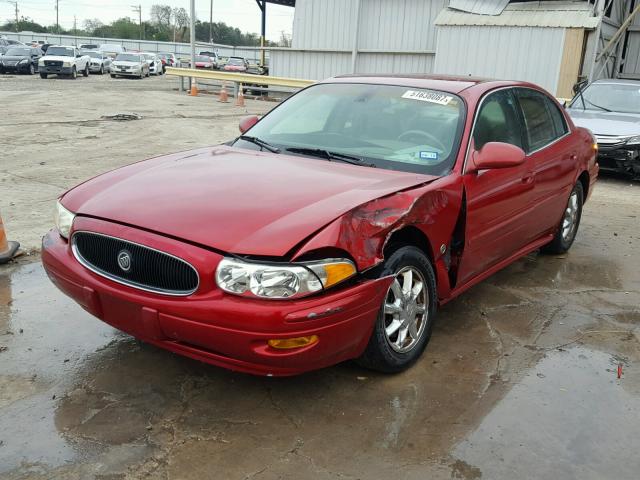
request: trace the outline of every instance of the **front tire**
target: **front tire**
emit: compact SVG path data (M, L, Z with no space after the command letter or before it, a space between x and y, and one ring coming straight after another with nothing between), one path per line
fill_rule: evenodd
M556 233L552 241L541 249L544 253L555 254L559 254L566 253L571 247L577 235L578 230L581 218L584 200L584 190L581 182L579 180L572 190L564 212Z
M101 76L104 75L104 67L102 64L99 71L99 73Z
M73 68L72 66L72 70L71 77L73 79L77 79L77 70L75 66Z
M48 78L48 74L46 73L40 73L40 78L42 79L46 79Z
M117 77L117 75L113 74L110 75L112 79L116 79Z
M89 69L89 65L87 64L85 67L84 72L83 70L83 75L84 77L88 77L90 73Z
M31 64L29 68L29 75L33 75L37 72L35 72L35 68L33 64Z
M364 367L383 372L390 373L400 372L410 367L422 354L430 338L435 317L437 300L436 295L436 281L433 268L427 256L419 249L413 246L403 246L394 251L383 264L380 277L393 276L394 279L388 290L375 323L369 342L364 352L357 362Z

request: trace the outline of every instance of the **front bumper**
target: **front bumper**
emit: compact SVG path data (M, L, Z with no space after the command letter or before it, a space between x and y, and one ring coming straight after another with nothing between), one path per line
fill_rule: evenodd
M100 71L102 67L101 65L90 64L89 67L89 71L93 73L100 72Z
M128 70L122 71L118 69L111 69L110 72L111 74L121 76L132 76L139 77L142 73L143 72L139 70L137 71Z
M640 146L636 146L632 147L624 147L612 149L600 148L598 155L598 162L603 170L610 170L632 175L635 177L640 177Z
M68 243L53 230L43 238L42 261L49 276L55 285L90 313L116 328L155 345L192 358L233 370L260 375L293 375L329 366L358 356L364 351L391 278L363 281L316 296L290 301L255 300L229 295L217 288L214 281L215 270L222 257L216 253L157 235L103 221L78 217L73 228L102 233L145 245L180 257L195 267L200 277L200 286L194 294L186 297L171 297L147 292L117 283L95 274L84 267L75 259ZM308 346L289 350L278 350L268 346L267 341L274 338L290 338L317 335L320 341Z
M20 64L10 65L4 64L0 66L0 70L1 70L8 73L12 72L19 73L26 73L30 71L30 63L23 63L25 64Z
M43 66L39 66L39 72L41 73L61 75L71 75L73 71L73 67L67 67Z

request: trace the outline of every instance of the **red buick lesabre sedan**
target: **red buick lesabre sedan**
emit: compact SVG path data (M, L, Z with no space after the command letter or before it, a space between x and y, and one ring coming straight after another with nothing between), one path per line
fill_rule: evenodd
M180 354L234 370L265 375L294 375L354 358L367 367L386 372L403 371L420 357L430 337L438 307L523 255L537 249L555 253L568 251L576 236L584 203L591 192L598 173L594 136L575 126L553 97L535 85L519 82L420 76L351 76L331 79L302 90L261 118L245 117L240 124L242 135L228 144L169 155L126 166L85 182L62 195L57 205L57 226L43 238L42 260L52 281L86 310L111 325L145 341Z

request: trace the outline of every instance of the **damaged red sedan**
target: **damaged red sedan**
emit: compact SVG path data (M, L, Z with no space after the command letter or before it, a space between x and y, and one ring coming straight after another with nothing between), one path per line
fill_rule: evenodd
M292 375L353 359L367 367L386 372L403 371L420 357L430 338L438 306L536 248L555 253L568 251L576 236L584 203L591 192L598 173L594 138L587 130L576 127L551 95L533 84L463 78L412 76L338 77L312 86L291 97L262 118L248 117L241 120L241 136L225 145L174 154L130 165L87 181L65 193L57 204L57 226L43 238L42 260L52 281L86 310L111 325L145 341L177 353L226 368L260 375Z

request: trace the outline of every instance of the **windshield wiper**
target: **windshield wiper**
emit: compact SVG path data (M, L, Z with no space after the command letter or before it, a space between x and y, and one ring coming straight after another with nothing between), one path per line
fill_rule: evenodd
M257 137L245 135L240 135L239 139L252 143L259 146L263 149L265 149L273 153L280 153L281 150L277 146L272 145L265 141L260 139Z
M613 111L609 109L596 104L595 104L589 100L586 100L587 103L595 107L607 112L611 112ZM583 103L585 101L584 97L583 99Z
M325 149L316 148L292 147L286 149L287 152L296 153L304 155L316 156L317 157L324 158L330 161L336 160L355 165L367 166L375 169L376 165L365 161L359 157L330 151Z

